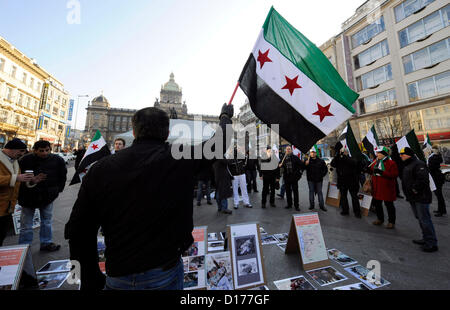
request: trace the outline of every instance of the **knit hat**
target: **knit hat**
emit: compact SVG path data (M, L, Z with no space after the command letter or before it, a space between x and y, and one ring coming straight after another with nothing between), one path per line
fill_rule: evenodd
M401 156L403 154L411 156L414 156L415 155L414 151L410 148L409 147L405 147L401 149L400 152Z
M15 138L14 138L6 144L4 148L7 149L16 150L20 150L27 149L27 145L20 140L21 139Z

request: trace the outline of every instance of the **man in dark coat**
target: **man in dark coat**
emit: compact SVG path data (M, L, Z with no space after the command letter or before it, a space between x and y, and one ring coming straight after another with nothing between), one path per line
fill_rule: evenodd
M307 178L309 189L309 196L310 206L309 210L313 210L315 207L315 193L318 197L320 210L327 211L324 205L324 202L322 190L323 179L327 173L328 169L324 161L318 157L315 149L313 148L310 152L310 157L305 162L306 170L307 174Z
M270 195L269 202L271 207L276 207L275 202L275 191L276 183L279 182L280 176L280 170L278 166L276 166L275 169L269 170L263 169L265 170L259 170L260 177L263 181L262 202L262 208L266 208L267 196L270 191ZM278 160L273 153L269 145L266 151L265 158L262 159L261 162L262 163L278 162Z
M67 169L64 160L58 155L51 154L50 142L46 141L37 141L33 147L33 152L24 156L19 160L19 164L22 171L32 170L35 177L33 181L28 182L21 184L19 195L19 203L22 207L21 227L20 229L19 244L31 244L33 240L33 232L32 228L35 209L39 208L41 218L40 235L41 251L57 251L61 247L52 242L52 224L53 202L65 188Z
M401 158L405 164L403 171L402 181L403 189L406 199L411 205L413 212L421 227L423 239L419 240L413 240L414 243L422 246L422 250L426 252L434 252L438 250L436 233L432 221L429 210L430 205L432 201L432 194L429 185L429 172L425 163L419 160L415 155L411 148L405 147L400 150L400 154Z
M142 289L183 290L183 264L180 256L193 244L193 198L195 176L205 158L199 159L184 158L176 159L184 147L179 145L171 145L165 142L169 135L169 117L165 111L152 107L137 111L132 118L134 141L132 145L116 154L103 158L94 164L83 179L78 196L65 229L65 238L69 240L70 258L79 261L81 266L81 290L102 290L105 286L105 278L98 267L97 239L98 229L102 226L106 247L106 289ZM223 136L231 139L231 135L226 135L226 129L231 130L233 106L224 104L219 118ZM223 142L223 153L227 148L227 140L218 138L215 144ZM198 146L190 148L189 156L195 154L194 150Z
M199 172L196 177L198 182L197 185L197 206L200 206L203 194L203 185L205 185L206 191L207 204L212 206L211 199L211 193L210 195L211 189L211 182L213 177L213 173L211 164L205 161L201 165L200 171Z
M359 186L360 170L360 166L358 163L358 161L350 157L347 149L342 148L333 159L330 165L336 169L337 177L337 186L340 192L340 205L342 209L340 214L344 216L349 214L349 205L347 196L349 191L351 196L354 215L358 218L361 218L361 214L359 201L358 196Z
M250 154L249 150L246 155L246 162L245 171L247 183L247 190L249 195L252 191L252 190L256 193L258 193L257 186L257 174L260 169L259 161L254 153Z
M228 168L228 161L225 159L215 160L215 162L213 165L216 187L215 198L217 202L218 206L218 213L228 214L232 214L232 211L228 209L228 198L233 197L232 182L233 177Z
M83 158L86 151L86 149L81 146L80 146L77 151L74 152L75 157L76 155L75 164L75 171L77 171L80 163L82 159Z
M444 197L443 198L442 188L445 183L445 177L440 168L440 166L443 162L442 155L441 155L437 146L433 146L431 155L429 156L427 161L429 170L435 184L436 188L434 192L436 197L438 201L438 210L434 212L436 217L441 217L447 213L446 209L446 205Z
M292 193L294 197L294 204L296 211L300 211L299 202L298 182L302 175L303 170L305 169L305 164L297 156L293 155L291 145L286 148L286 154L279 167L283 169L283 176L285 184L287 199L287 206L284 208L288 209L292 208Z

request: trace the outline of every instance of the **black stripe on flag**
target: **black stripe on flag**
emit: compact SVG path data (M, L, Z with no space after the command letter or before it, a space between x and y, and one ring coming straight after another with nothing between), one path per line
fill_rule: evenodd
M279 124L279 135L294 145L304 153L307 153L315 143L326 135L323 132L312 124L274 91L256 74L256 61L251 53L239 79L240 87L248 98L252 110L259 119L270 127L270 124Z
M100 150L89 155L82 159L78 168L70 184L71 185L73 185L81 182L79 175L80 174L87 168L92 164L101 159L111 154L111 153L107 145L104 145Z
M368 151L369 155L371 153L375 155L376 155L374 146L373 146L367 138L368 137L365 137L362 142L364 146L364 148Z

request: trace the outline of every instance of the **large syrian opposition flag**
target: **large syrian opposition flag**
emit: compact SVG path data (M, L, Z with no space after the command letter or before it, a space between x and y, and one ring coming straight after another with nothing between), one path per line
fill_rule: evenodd
M239 79L240 86L249 99L250 105L255 115L270 127L273 123L279 125L279 135L300 149L303 153L307 153L316 142L330 133L352 116L355 111L352 106L359 95L349 88L323 53L311 42L291 25L272 7L265 22L252 52L248 59Z
M414 129L413 130L408 133L408 134L397 141L396 146L398 150L398 152L401 152L402 148L407 147L411 148L415 154L418 158L426 163L426 160L420 144L416 135ZM433 179L431 175L432 174L429 174L430 186L431 191L435 191L436 187Z
M372 127L369 131L366 136L363 140L362 142L364 147L368 152L374 154L376 157L375 149L378 145L379 147L379 142L377 134L375 130L375 126L372 126Z
M338 139L343 148L348 150L349 152L350 157L352 157L360 161L362 157L362 153L359 147L352 130L350 123L348 121L347 126L346 126L341 134ZM338 149L335 151L337 152L340 150ZM337 146L340 147L338 142Z
M97 130L88 148L85 153L84 157L83 157L75 174L70 184L73 185L81 182L82 179L89 169L94 163L102 158L111 154L111 153L106 143L99 130Z

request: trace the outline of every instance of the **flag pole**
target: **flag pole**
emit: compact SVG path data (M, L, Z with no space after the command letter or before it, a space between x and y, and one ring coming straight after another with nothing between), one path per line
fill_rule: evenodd
M231 98L228 104L228 105L232 105L231 104L234 98L236 93L239 86L239 82L237 82L237 83Z

